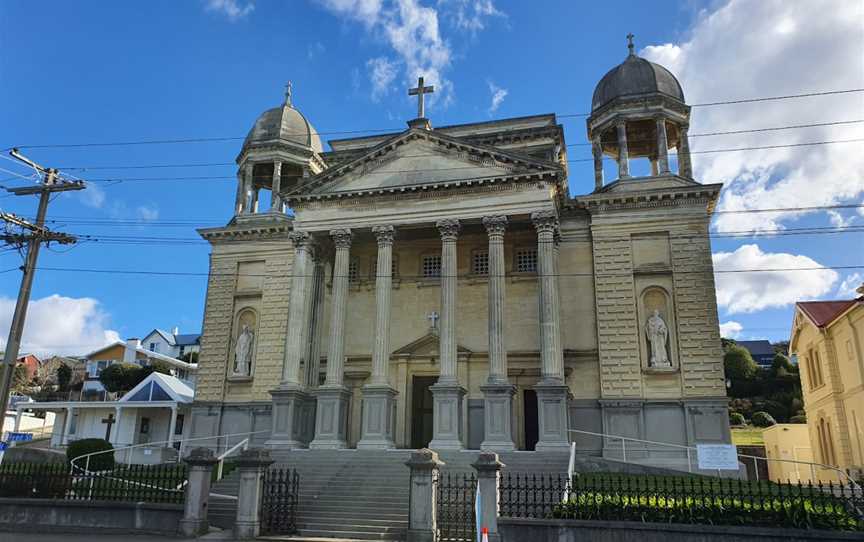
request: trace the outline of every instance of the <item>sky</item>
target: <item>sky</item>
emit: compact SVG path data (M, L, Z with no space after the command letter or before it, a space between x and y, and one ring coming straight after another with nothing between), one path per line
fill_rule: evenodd
M281 103L285 82L293 81L293 101L325 139L403 128L417 108L406 92L421 72L436 89L426 108L434 126L544 113L575 115L587 112L595 83L627 55L625 34L634 33L638 54L669 68L680 79L688 104L864 88L864 4L856 0L609 1L605 2L470 0L152 0L135 2L84 2L4 0L0 12L0 150L18 145L29 158L89 182L85 191L60 195L49 206L50 226L82 237L75 247L50 247L41 253L23 345L26 352L82 354L114 340L143 335L155 327L191 333L201 331L209 250L194 228L224 225L231 217L236 186L234 162L246 133L260 113ZM695 175L698 181L725 183L711 227L715 269L781 269L785 271L716 274L718 306L723 336L741 339L787 339L796 300L850 298L864 275L864 154L860 141L814 145L799 144L864 139L864 111L864 92L752 103L693 107L690 133ZM0 349L5 342L20 279L18 251L1 251L0 277ZM583 116L562 117L570 160L589 158ZM33 171L2 157L0 161L0 186L32 185ZM594 186L590 161L569 164L571 195L589 193ZM33 217L37 199L0 194L0 210ZM44 146L229 137L225 140L116 146ZM831 125L714 136L700 134L827 123ZM137 270L186 275L142 275L95 272L91 270ZM756 213L741 210L814 207L823 209ZM713 152L700 151L779 146L771 149Z

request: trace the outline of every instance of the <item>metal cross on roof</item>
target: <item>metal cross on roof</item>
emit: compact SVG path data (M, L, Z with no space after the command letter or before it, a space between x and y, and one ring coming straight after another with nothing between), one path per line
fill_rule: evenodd
M636 36L630 32L626 37L628 41L628 47L629 53L630 55L634 55L634 45L633 38Z
M418 77L418 87L409 89L408 94L411 96L418 95L418 118L425 118L424 95L427 93L434 93L434 86L424 86L424 77Z

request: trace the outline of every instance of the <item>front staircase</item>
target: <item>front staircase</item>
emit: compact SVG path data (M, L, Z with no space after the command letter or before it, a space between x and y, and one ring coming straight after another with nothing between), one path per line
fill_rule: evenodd
M410 455L411 450L273 450L272 456L276 462L274 466L295 468L299 475L299 503L297 511L298 536L293 539L405 540L408 523L409 499L409 470L405 463ZM506 466L504 472L525 473L564 474L567 470L569 455L568 451L552 452L530 452L518 451L499 453L500 459ZM641 472L661 470L594 457L577 456L576 472ZM237 501L212 496L208 516L212 525L225 529L233 528ZM475 473L472 465L479 451L441 451L438 456L444 463L442 473ZM239 473L235 471L212 486L211 493L237 496Z

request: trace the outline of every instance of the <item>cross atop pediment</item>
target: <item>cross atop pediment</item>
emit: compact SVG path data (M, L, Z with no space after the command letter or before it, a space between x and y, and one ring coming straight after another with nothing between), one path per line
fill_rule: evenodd
M424 86L424 77L420 76L418 79L418 86L415 88L411 88L408 92L409 96L418 96L418 118L425 118L424 95L428 93L434 93L434 86Z

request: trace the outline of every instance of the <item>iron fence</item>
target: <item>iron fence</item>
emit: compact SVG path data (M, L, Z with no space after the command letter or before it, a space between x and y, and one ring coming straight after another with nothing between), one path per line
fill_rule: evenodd
M299 502L299 475L295 469L287 468L271 467L264 475L264 487L261 514L261 528L262 534L275 535L296 533L297 529L296 520L297 507Z
M123 465L108 471L71 471L69 464L37 464L15 463L0 466L0 497L41 498L50 498L68 500L91 500L164 503L182 504L184 499L183 485L187 478L185 466L173 464L151 465Z
M620 475L604 473L576 475L569 482L566 475L531 475L503 474L501 481L500 516L506 517L549 518L752 526L864 531L864 491L852 484L820 483L779 483L695 476Z
M437 517L438 541L471 542L476 542L476 522L475 503L477 480L473 474L453 473L439 473L438 478L434 481L437 485Z
M499 483L499 515L503 517L524 518L536 518L541 519L551 517L555 509L565 500L568 490L567 476L556 474L536 474L502 473Z

